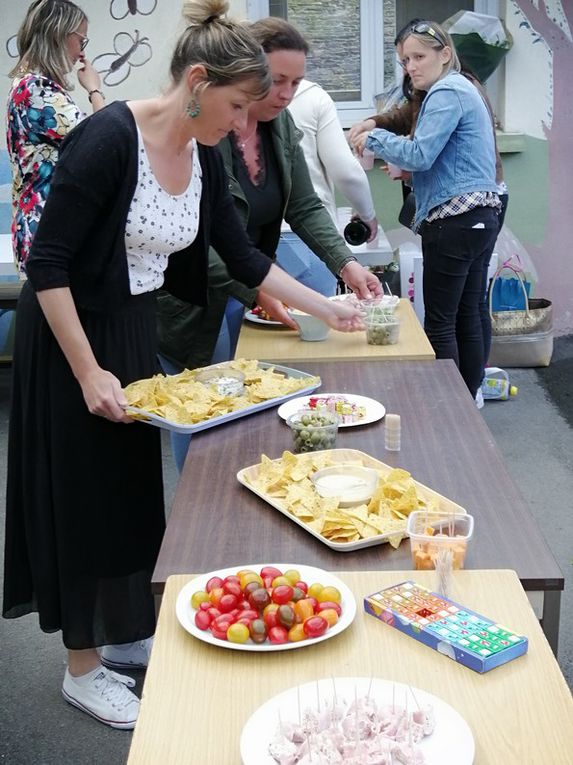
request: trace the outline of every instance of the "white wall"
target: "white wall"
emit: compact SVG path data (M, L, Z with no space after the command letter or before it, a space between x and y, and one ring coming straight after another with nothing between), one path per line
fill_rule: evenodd
M110 12L112 8L115 16L122 15L128 8L127 0L79 0L78 4L85 12L89 19L88 32L90 43L85 51L92 62L98 55L115 52L114 39L118 33L128 33L133 38L137 29L141 38L146 37L151 50L151 59L141 66L130 68L129 75L125 81L115 86L103 86L108 102L113 100L141 98L153 95L169 84L168 71L171 54L178 35L183 29L181 17L182 0L157 0L154 10L148 15L128 14L121 20L114 19ZM17 60L8 55L7 44L16 33L24 17L29 3L25 0L0 0L0 16L2 23L0 38L0 71L4 76L0 90L2 109L10 86L10 80L6 76ZM246 0L231 0L231 15L236 18L246 18ZM73 97L84 111L91 112L84 90L78 84L73 92ZM145 11L154 7L154 0L139 0L138 7ZM5 135L2 129L0 148L5 148ZM12 39L8 47L15 52L15 43ZM146 49L140 47L139 56Z

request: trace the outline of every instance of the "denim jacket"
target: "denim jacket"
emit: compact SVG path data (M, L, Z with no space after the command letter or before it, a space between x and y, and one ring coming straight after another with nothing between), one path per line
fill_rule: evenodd
M490 114L478 90L463 76L456 72L451 72L432 86L426 95L420 110L415 132L412 139L397 136L383 129L374 129L368 136L366 147L380 157L412 173L412 183L416 199L415 228L427 217L430 210L456 196L475 191L496 191L495 147Z

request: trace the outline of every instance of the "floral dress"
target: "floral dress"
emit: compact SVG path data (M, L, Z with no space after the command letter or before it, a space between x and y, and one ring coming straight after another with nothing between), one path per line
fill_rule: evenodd
M14 80L8 99L7 122L7 147L12 167L13 182L12 197L13 216L12 223L12 240L15 259L21 278L25 278L25 265L31 245L50 187L50 183L62 141L71 130L84 116L67 92L58 84L45 76L34 73L30 73Z

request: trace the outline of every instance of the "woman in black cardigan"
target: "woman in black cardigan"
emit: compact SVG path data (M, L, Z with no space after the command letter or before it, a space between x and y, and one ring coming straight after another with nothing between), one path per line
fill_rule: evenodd
M84 121L65 142L28 262L28 279L19 302L14 361L8 473L4 616L12 618L36 611L43 631L61 631L69 659L62 690L65 700L114 728L134 728L140 701L129 689L135 681L107 669L146 667L156 620L149 583L165 527L159 431L126 417L123 385L156 372L156 338L154 292L163 284L182 299L204 305L207 291L207 252L213 242L235 278L321 317L336 329L351 330L362 327L359 313L345 305L329 302L287 277L250 244L235 214L220 156L214 147L227 132L244 124L249 103L267 92L270 82L264 53L243 26L223 19L228 4L220 0L198 0L184 5L187 26L177 45L171 64L172 87L163 95L149 100L113 104Z

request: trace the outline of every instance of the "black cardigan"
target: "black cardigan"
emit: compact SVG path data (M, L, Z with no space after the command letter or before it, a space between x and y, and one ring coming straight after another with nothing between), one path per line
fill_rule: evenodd
M116 102L81 122L64 141L47 200L26 266L28 279L36 291L60 287L70 287L76 304L90 310L105 310L120 307L130 294L125 238L126 219L137 182L138 143L136 125L132 113L124 103ZM225 261L232 276L252 287L258 286L268 273L272 261L252 246L236 213L221 157L217 149L199 145L199 156L202 169L202 188L199 229L195 241L188 247L172 254L165 275L164 289L186 302L202 306L207 304L207 269L209 244L213 245Z

